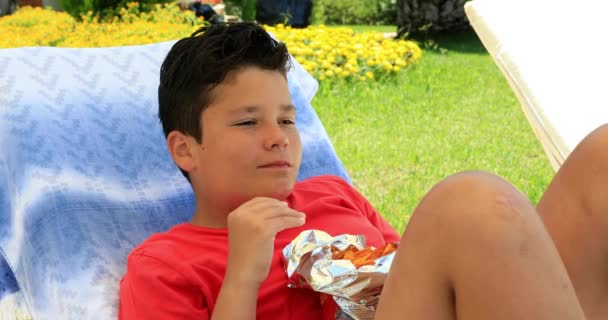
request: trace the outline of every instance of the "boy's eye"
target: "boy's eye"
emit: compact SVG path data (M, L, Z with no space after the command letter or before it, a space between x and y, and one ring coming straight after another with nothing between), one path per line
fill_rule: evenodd
M284 125L291 125L295 124L295 121L290 119L283 119L285 120L281 120L280 123Z
M254 120L246 120L248 121L244 121L234 124L237 126L246 126L255 125L256 123L256 121Z

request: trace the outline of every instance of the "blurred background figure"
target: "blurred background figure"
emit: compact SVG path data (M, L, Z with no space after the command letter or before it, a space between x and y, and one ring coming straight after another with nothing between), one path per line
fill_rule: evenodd
M310 18L312 10L312 0L258 0L256 6L256 19L259 23L271 25L280 24L290 25L295 28L306 28L310 23Z
M194 11L197 17L203 17L204 19L212 24L223 23L224 21L223 15L225 6L221 1L215 0L197 0L199 1L190 2L188 6L190 10Z
M8 15L9 14L13 13L16 9L17 4L16 0L0 0L0 16Z

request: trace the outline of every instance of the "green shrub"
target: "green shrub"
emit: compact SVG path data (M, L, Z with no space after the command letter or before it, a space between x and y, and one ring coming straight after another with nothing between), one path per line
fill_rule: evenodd
M226 12L231 15L235 15L240 16L243 20L248 21L255 20L256 8L257 0L225 0L223 1L226 6Z
M223 2L225 5L225 12L231 15L235 15L240 17L242 16L242 12L241 1L239 0L224 0Z
M133 2L133 0L60 0L62 9L77 19L79 19L90 11L94 15L98 15L104 18L107 18L120 15L120 9L127 7L127 4ZM139 0L137 8L138 12L148 12L152 10L155 4L162 4L172 2L172 0Z
M316 0L313 2L312 17L312 22L316 24L363 24L392 25L396 24L397 11L396 8L396 0L342 0L338 1L334 0Z
M89 11L94 11L94 7L93 0L60 0L60 5L64 11L74 17L78 17L85 13Z

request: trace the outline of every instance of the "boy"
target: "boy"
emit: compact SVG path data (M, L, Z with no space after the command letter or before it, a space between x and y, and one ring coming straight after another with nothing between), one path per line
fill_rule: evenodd
M126 274L121 282L119 319L320 319L319 295L309 290L288 288L280 251L303 230L318 229L334 234L364 234L369 245L378 246L399 240L399 236L368 202L347 183L336 177L322 176L295 183L302 153L286 79L289 58L285 46L275 41L259 26L249 23L214 26L176 43L163 63L159 91L159 114L172 158L192 184L196 200L196 208L191 221L149 238L129 255ZM604 197L608 179L608 151L597 147L608 143L608 127L603 127L591 134L577 149L563 166L536 209L508 183L490 174L473 172L455 175L439 183L423 199L410 220L384 289L376 319L586 319L598 319L608 317L608 283L605 279L608 253L608 198Z

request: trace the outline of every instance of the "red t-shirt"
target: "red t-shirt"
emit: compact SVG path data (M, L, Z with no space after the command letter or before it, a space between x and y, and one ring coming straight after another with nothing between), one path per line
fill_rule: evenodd
M120 296L119 319L125 320L140 319L184 319L203 320L211 317L222 282L226 266L228 251L228 238L227 229L214 229L183 223L172 228L167 232L153 235L132 251L128 258L127 271L120 284ZM308 289L287 288L287 279L282 258L282 250L302 231L312 229L322 230L333 236L344 234L361 234L366 236L366 244L378 247L388 242L398 242L400 237L395 231L352 186L340 178L333 176L320 176L298 182L287 200L289 207L307 214L305 225L280 232L276 235L272 262L268 276L259 289L256 319L320 319L321 308L318 294ZM239 302L235 301L235 308L239 308Z

